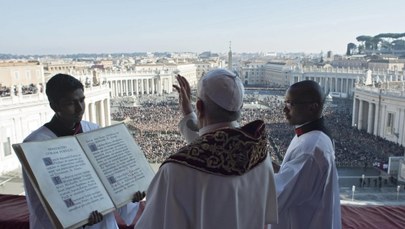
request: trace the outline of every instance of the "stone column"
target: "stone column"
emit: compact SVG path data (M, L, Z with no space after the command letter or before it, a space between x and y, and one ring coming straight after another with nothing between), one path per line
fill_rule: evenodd
M120 80L116 80L116 89L117 93L116 91L117 97L119 97L121 93L121 84Z
M112 125L111 124L110 108L110 98L106 98L108 99L104 99L104 107L106 108L105 111L105 122L106 126Z
M357 118L358 113L356 109L356 108L358 105L357 99L355 98L353 98L353 105L352 112L353 110L352 119L352 126L355 126L356 122L358 117Z
M375 136L379 136L378 130L379 120L380 115L379 114L380 110L379 112L379 107L378 103L375 104L375 108L374 111L375 111L374 115L375 113L374 118L374 129L373 133Z
M173 86L172 78L173 77L169 76L168 81L168 88L167 89L168 93L171 93L173 90L172 84Z
M368 118L367 122L368 120L367 127L367 133L372 134L373 130L373 116L374 118L373 113L373 106L374 104L369 102L368 105L369 106L368 109Z
M135 89L136 95L139 95L139 90L138 79L135 79Z
M361 130L363 127L363 105L364 101L360 100L359 101L359 108L358 123L358 130Z
M83 119L89 121L90 121L90 103L86 103L85 107L86 106L84 115Z
M133 93L133 84L132 79L130 79L128 80L129 86L129 95L131 95L132 97Z
M120 85L121 85L119 80L117 80L115 81L116 87L115 85L116 89L116 97L119 97L120 95Z
M342 86L343 84L342 88L342 92L344 93L347 93L347 78L343 78L342 81Z
M90 104L90 122L97 123L96 115L95 104L96 103L92 102Z
M166 87L167 83L167 78L163 78L162 81L163 94L165 92L167 92L167 85Z
M108 82L110 89L110 95L111 97L115 97L115 93L114 82L113 80L109 81Z
M147 91L146 89L148 95L149 93L150 95L150 82L149 84L150 79L146 79L146 87Z
M121 97L124 95L125 91L125 85L124 80L119 81L121 82L121 88L120 86L121 90Z
M122 86L123 90L123 95L128 95L128 89L127 80L124 79L122 80L123 84L123 88Z
M133 79L132 82L132 89L133 87L132 91L133 89L132 94L133 96L136 95L136 79Z
M158 94L161 95L162 95L162 78L159 78L157 83L158 87Z
M155 78L152 78L151 81L151 87L152 91L151 94L155 94L155 85L156 87L155 82Z
M105 127L106 125L105 115L105 111L104 107L105 105L103 101L99 101L98 104L99 108L100 124L101 127Z
M144 79L141 79L141 94L144 94L145 90L144 89L144 83L145 85Z
M117 81L116 79L115 84L115 96L118 97L120 93L120 87L121 85L118 79Z

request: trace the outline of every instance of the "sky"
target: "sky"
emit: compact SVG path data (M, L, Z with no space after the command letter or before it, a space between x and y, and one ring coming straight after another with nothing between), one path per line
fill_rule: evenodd
M173 0L169 1L109 0L0 0L0 53L29 55L36 54L113 53L150 52L198 52L209 51L223 53L228 52L230 40L233 52L296 52L317 53L331 51L337 54L344 54L348 42L357 43L356 37L362 35L376 35L380 33L405 33L405 0L399 0L235 0Z

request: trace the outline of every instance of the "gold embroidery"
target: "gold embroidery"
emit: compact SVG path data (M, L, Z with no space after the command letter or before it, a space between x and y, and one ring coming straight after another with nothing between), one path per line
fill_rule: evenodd
M169 157L165 162L176 162L205 172L224 175L240 175L248 171L257 165L265 159L267 155L267 140L264 128L260 128L260 136L256 138L243 131L242 129L222 129L215 132L206 134L197 139L193 143L182 148L175 154ZM260 127L264 124L260 122L259 121Z

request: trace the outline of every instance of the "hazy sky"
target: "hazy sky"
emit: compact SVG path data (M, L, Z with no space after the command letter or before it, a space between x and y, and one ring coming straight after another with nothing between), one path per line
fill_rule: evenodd
M227 52L230 40L234 52L310 52L317 53L330 50L341 55L345 52L347 43L356 41L358 35L376 35L380 33L405 33L405 0L250 0L174 0L168 1L104 0L0 0L0 53L21 54L52 54L166 51L182 51L200 52L204 51Z

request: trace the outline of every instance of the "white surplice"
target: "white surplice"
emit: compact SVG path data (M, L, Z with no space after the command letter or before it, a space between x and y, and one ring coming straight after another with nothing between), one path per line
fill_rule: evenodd
M330 138L324 133L317 130L313 130L298 137L294 137L289 146L279 172L275 174L276 188L278 197L279 213L279 224L270 226L273 229L291 229L314 228L337 229L341 228L341 212L337 171L335 163L335 152Z

